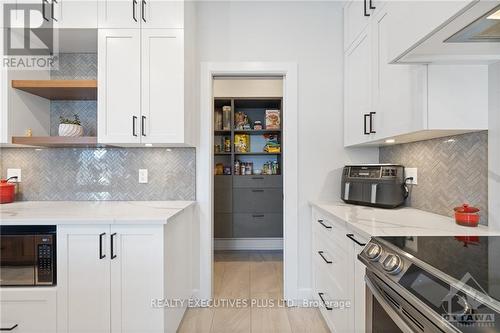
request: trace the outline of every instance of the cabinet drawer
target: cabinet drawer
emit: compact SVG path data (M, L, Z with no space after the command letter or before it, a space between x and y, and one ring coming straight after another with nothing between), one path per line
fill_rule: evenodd
M282 177L281 175L255 175L251 176L234 176L234 187L237 188L282 188L283 184Z
M216 213L215 212L214 219L214 234L215 238L231 238L232 236L232 214Z
M53 288L3 288L0 292L0 329L7 330L17 325L12 331L18 333L32 332L43 333L49 333L56 332L57 328L56 315L56 290Z
M269 213L267 214L234 214L233 221L233 237L237 238L242 237L283 237L283 215L279 213Z
M253 213L257 212L262 213L281 213L283 210L283 206L282 189L257 189L235 188L233 191L233 211L237 213Z
M331 216L322 213L315 209L313 211L313 232L320 234L326 235L330 240L330 241L343 247L347 249L347 244L349 240L346 236L347 232L345 222L338 220Z
M215 213L232 213L232 183L231 178L233 177L227 176L216 176L214 180L214 209Z

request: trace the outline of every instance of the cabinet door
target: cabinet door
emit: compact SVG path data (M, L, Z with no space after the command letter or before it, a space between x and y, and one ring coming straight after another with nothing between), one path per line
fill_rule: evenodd
M96 29L98 21L97 19L98 13L97 7L98 5L97 1L91 0L49 0L53 13L55 27L60 28L92 29Z
M163 226L112 225L111 229L109 258L111 262L111 329L113 333L126 332L163 332L163 310L153 307L151 303L153 299L161 299L165 297L163 289L163 232Z
M100 29L98 37L98 142L103 143L140 143L141 74L140 29Z
M390 12L390 3L377 14L372 22L373 44L372 58L373 62L373 109L376 113L375 117L376 123L376 138L383 138L412 132L424 129L424 116L426 112L427 88L427 65L395 65L389 63L390 59L388 54L389 44L388 36L393 27L390 26L392 12Z
M365 0L351 0L345 4L344 9L344 50L347 50L354 42L357 38L368 25L370 20L370 17L364 14L370 15L372 10L369 8L369 4L367 4L365 2ZM367 5L365 10L365 3L366 5Z
M184 143L184 137L184 62L183 29L142 29L142 102L141 133L142 143Z
M358 333L362 333L365 332L366 326L365 320L366 310L366 287L364 279L365 275L365 267L363 263L358 260L357 255L363 250L364 246L362 244L367 244L369 240L357 234L353 234L353 238L360 243L352 242L350 249L350 265L352 273L352 277L354 282L352 290L351 298L353 301L354 312L352 322L351 330Z
M184 1L152 0L139 0L141 5L141 24L143 28L152 28L159 29L163 28L176 29L182 29L184 26Z
M370 29L365 29L359 38L345 56L345 63L344 110L344 144L347 146L362 143L367 141L371 138L370 129L371 95L371 34Z
M11 331L17 333L52 333L57 331L56 324L56 288L2 288L0 291L0 331Z
M58 331L70 333L77 332L97 332L101 333L110 332L110 286L109 237L109 226L66 226L58 226L57 237L57 262L58 274L57 309Z
M98 0L98 28L139 28L141 24L141 5L140 0Z

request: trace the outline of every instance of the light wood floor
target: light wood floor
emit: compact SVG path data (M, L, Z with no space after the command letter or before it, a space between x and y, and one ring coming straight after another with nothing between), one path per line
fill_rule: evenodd
M246 299L248 306L237 308L221 305L214 308L190 308L186 313L178 333L193 333L226 332L230 333L249 332L256 333L265 332L318 333L329 332L318 310L314 308L287 308L278 303L283 297L283 262L281 252L273 251L223 251L214 253L214 300L241 299Z

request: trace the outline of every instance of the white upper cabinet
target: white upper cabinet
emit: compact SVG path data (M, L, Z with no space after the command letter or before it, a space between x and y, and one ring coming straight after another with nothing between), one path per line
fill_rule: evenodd
M369 18L373 11L374 6L373 1L367 0L351 0L345 4L344 9L344 50L346 50L352 45L362 32L368 25L370 21Z
M399 143L428 139L469 132L488 129L487 117L488 113L487 65L391 64L392 35L397 31L401 31L400 26L393 17L400 14L392 9L401 6L399 2L379 3L369 19L369 23L345 53L344 61L344 139L345 146L384 144L387 139L394 139ZM438 1L436 9L449 8ZM349 27L349 22L344 23Z
M51 16L54 22L56 28L63 29L97 29L98 1L96 0L49 0L49 5L51 13Z
M170 142L184 142L184 136L184 95L184 66L183 29L142 29L142 50L143 54L142 65L142 102L141 125L141 140L145 143Z
M373 117L371 103L372 95L371 87L372 65L370 55L372 37L370 29L365 29L349 50L345 54L344 102L345 116L344 120L345 124L344 139L346 145L356 144L370 140L375 130L373 126L370 130L370 118Z
M141 31L137 29L100 29L98 39L98 143L118 143L129 144L140 143L141 137L140 119L141 113Z
M153 0L99 0L98 23L99 28L132 28L136 27L153 28L173 28L178 29L184 27L184 1Z
M443 25L449 21L458 13L480 1L474 0L463 0L461 1L391 1L391 25L398 28L389 31L388 57L391 62L401 60L419 44ZM449 35L444 38L441 41L451 36Z
M184 1L147 0L141 0L141 24L143 28L151 28L160 29L164 28L169 29L180 29L184 28Z
M98 28L136 28L140 27L141 21L141 8L139 0L100 0L98 8Z

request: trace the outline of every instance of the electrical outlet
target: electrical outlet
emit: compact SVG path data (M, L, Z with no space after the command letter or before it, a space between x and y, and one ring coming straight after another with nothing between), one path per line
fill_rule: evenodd
M139 183L148 183L148 169L139 169Z
M13 177L17 176L17 182L21 182L22 181L21 176L21 169L7 169L7 179Z
M417 170L418 172L417 168L405 168L405 178L406 178L412 177L414 179L410 182L408 182L408 184L417 185L418 183Z

